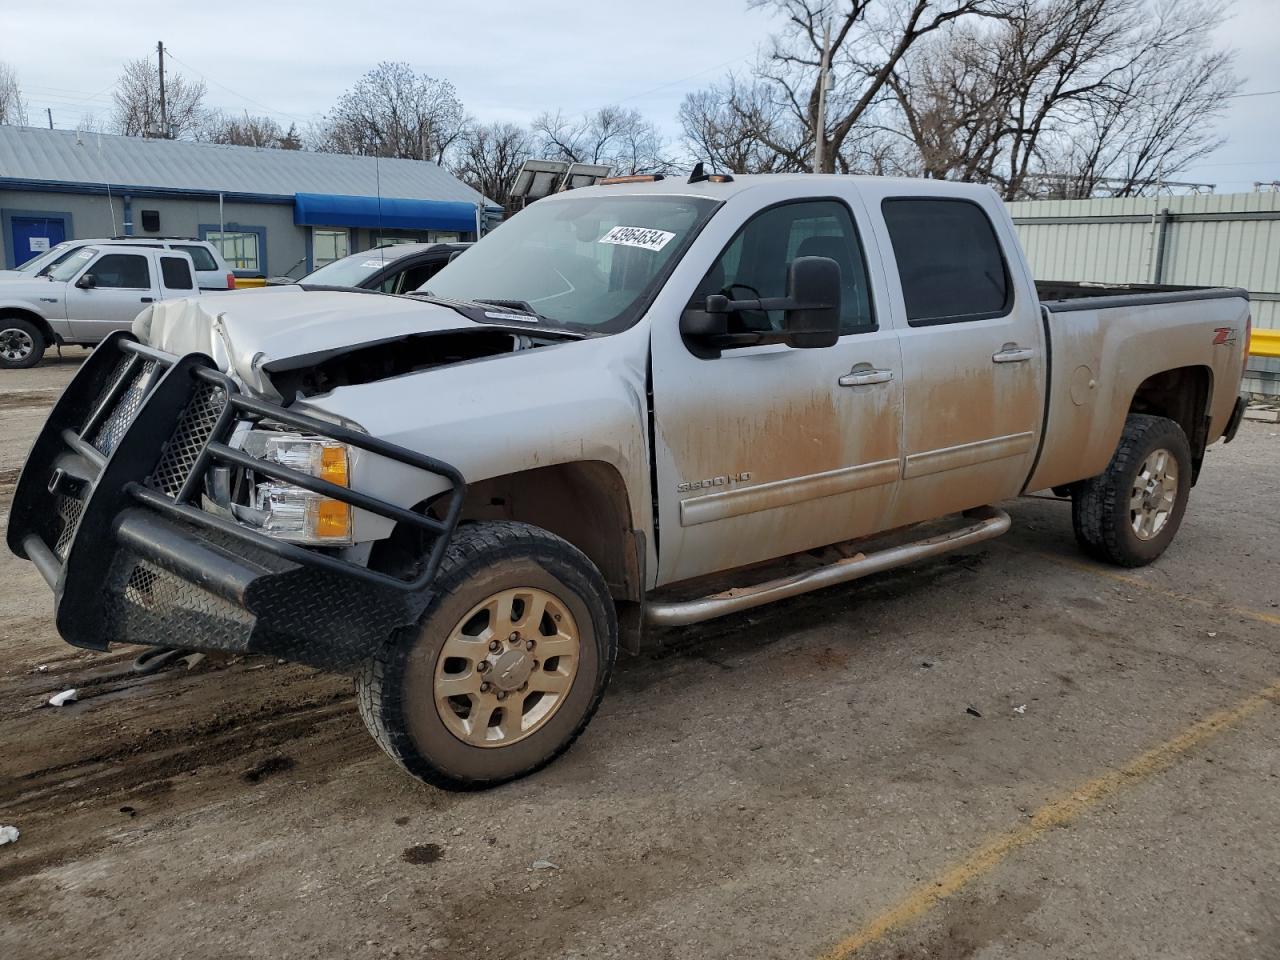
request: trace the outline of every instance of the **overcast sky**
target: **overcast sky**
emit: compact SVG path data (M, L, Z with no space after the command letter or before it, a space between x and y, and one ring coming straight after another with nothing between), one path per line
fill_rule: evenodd
M163 40L173 59L170 68L205 79L209 104L233 112L268 113L284 123L315 119L365 71L380 60L405 60L422 72L453 81L468 112L483 120L504 119L526 123L545 108L579 112L612 102L639 108L673 137L678 131L675 115L683 95L733 70L746 70L773 25L765 14L747 9L746 0L651 0L627 5L561 0L483 0L469 4L406 0L343 0L220 0L211 4L179 0L0 0L0 59L15 67L36 122L51 107L55 126L72 128L86 112L109 113L111 88L124 60L154 54L156 40ZM1255 180L1280 180L1280 95L1236 98L1219 128L1228 143L1182 178L1217 183L1219 192L1248 191ZM1219 41L1237 48L1245 92L1280 91L1280 0L1237 0L1235 18L1220 31Z

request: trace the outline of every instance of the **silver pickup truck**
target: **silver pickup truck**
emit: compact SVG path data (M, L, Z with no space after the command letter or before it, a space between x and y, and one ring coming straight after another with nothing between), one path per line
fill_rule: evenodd
M34 563L53 589L58 629L69 643L101 651L114 641L276 656L355 674L360 711L377 742L412 776L460 790L490 785L532 772L566 750L598 707L619 647L639 649L648 627L690 624L974 544L1005 532L1011 519L996 503L1047 487L1072 497L1075 534L1088 554L1124 566L1154 561L1174 538L1209 443L1233 437L1244 408L1238 394L1251 318L1245 292L1227 289L1131 292L1065 286L1039 295L1003 207L990 189L944 182L813 176L708 176L698 171L687 179L628 178L539 200L408 296L290 286L156 305L94 352L53 410L18 481L7 537L11 550Z
M67 344L96 345L113 331L128 329L145 306L166 298L195 296L201 293L191 254L180 250L155 247L106 241L79 247L37 275L17 272L0 276L0 369L30 367L39 362L48 346Z

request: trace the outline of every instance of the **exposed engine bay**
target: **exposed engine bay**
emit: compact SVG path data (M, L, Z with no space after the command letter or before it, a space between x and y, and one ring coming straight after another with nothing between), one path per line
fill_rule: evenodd
M494 329L452 330L408 335L271 362L263 368L286 403L299 397L308 398L328 393L339 387L381 381L434 368L547 346L574 338L560 333L535 336L499 328Z

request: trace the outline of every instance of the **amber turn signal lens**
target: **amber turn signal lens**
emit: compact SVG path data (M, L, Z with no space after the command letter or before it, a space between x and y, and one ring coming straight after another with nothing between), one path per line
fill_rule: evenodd
M328 482L345 487L349 485L348 478L348 460L346 448L342 446L332 445L327 445L321 448L320 463L320 477Z
M351 508L343 502L326 498L316 502L313 524L313 533L317 538L328 539L348 539L351 533Z

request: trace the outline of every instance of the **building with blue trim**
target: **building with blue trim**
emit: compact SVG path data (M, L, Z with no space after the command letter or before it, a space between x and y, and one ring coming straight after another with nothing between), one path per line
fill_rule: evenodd
M298 276L330 260L386 242L472 240L500 218L502 209L431 162L148 139L65 130L0 125L0 264L9 269L61 240L119 236L178 236L204 238L218 246L239 277Z

